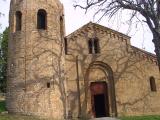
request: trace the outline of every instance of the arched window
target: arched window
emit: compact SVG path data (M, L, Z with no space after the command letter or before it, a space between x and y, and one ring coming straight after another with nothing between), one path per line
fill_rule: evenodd
M17 11L16 14L16 31L21 31L22 23L22 13L19 11Z
M60 34L62 38L64 36L63 25L63 17L61 15L60 20Z
M100 53L100 49L99 42L98 38L95 38L93 39L94 43L94 52L96 53Z
M150 85L151 91L157 91L156 86L155 79L152 75L152 77L150 77Z
M89 38L88 43L89 54L92 54L93 53L92 48L93 46L92 39L90 39Z
M37 18L37 29L41 29L45 30L47 27L47 14L45 10L44 9L40 9L39 11L38 9Z

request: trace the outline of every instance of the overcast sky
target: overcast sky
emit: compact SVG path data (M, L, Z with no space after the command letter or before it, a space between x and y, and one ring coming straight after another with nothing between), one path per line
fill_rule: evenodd
M96 20L93 20L93 12L91 9L86 15L83 10L79 9L77 9L75 10L73 6L74 3L73 0L59 0L64 4L65 12L65 17L66 33L68 34L74 31L82 26L87 23L91 21L94 22L96 22ZM143 30L141 26L137 26L135 30L134 28L133 31L129 33L129 35L131 38L131 44L142 49L143 48L148 51L153 53L154 49L154 46L152 42L152 36L150 32L146 26ZM0 23L2 23L2 25L0 31L1 33L8 25L8 16L10 0L4 0L6 1L0 0L0 11L5 15L0 17ZM128 29L127 28L124 24L120 25L119 20L113 21L108 21L108 20L104 18L101 22L97 23L106 26L123 33L125 34L126 33Z

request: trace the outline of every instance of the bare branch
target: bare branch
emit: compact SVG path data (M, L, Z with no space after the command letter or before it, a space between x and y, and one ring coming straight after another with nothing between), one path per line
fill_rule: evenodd
M132 20L135 18L142 22L146 23L151 31L153 35L154 41L153 39L155 46L156 50L155 51L157 55L159 63L159 70L160 68L160 0L86 0L86 5L74 5L75 9L77 7L79 7L83 9L87 12L89 8L90 9L94 7L94 9L97 8L97 10L94 15L94 17L99 14L102 16L98 19L98 23L103 17L107 16L110 18L117 14L119 10L128 10L133 11L131 16L129 20L131 24L130 25L132 24ZM147 20L139 20L139 17L138 19L137 14L139 14L145 18Z

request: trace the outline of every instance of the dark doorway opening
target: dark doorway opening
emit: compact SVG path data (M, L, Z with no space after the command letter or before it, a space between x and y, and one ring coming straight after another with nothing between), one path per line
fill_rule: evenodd
M94 95L94 105L96 117L106 117L106 113L105 102L105 95L103 94L97 94L99 95Z
M109 117L109 106L108 91L108 86L106 82L93 82L95 83L91 83L91 95L92 109L93 113L96 118L103 117Z

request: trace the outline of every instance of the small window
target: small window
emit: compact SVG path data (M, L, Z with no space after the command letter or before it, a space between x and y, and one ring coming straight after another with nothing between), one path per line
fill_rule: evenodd
M21 31L22 19L22 13L19 11L17 11L16 14L16 31Z
M155 78L154 77L150 77L150 87L152 92L153 90L153 92L157 91L156 87Z
M90 38L88 42L89 54L96 53L94 54L100 53L100 49L99 42L98 38Z
M45 30L47 27L47 14L45 10L41 9L40 9L37 14L37 29L41 29Z
M88 44L89 54L92 54L93 53L92 49L93 45L92 43L92 39L89 39Z
M94 38L93 41L94 39L94 49L95 53L100 53L100 49L99 42L98 38Z
M50 82L47 82L47 88L50 88Z

